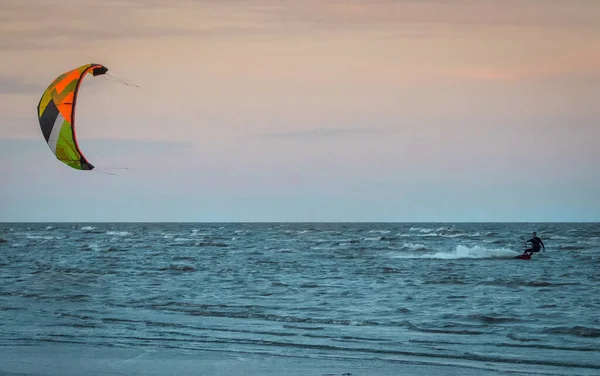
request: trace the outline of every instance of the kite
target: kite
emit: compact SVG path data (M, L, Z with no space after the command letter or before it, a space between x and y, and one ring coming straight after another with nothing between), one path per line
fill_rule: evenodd
M91 170L95 167L85 158L78 146L75 129L75 111L79 88L84 77L90 73L94 76L104 75L109 69L99 64L86 64L64 73L56 78L43 93L37 108L39 124L43 135L48 145L58 160L71 167L78 170Z

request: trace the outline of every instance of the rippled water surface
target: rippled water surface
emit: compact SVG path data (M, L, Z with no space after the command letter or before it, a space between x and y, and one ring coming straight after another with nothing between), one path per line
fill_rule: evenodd
M331 357L425 362L541 374L600 374L600 224L177 224L0 224L0 346L69 343L136 348L144 347L237 352L256 352L304 357ZM548 248L528 261L513 259L523 248L519 238L528 236L535 229Z

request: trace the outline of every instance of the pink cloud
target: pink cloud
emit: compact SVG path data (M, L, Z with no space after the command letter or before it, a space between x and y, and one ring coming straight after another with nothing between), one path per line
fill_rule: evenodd
M494 67L492 66L476 66L455 68L444 71L442 75L449 77L475 80L500 81L521 81L539 78L566 75L600 75L600 48L595 46L587 49L571 51L565 54L559 55L552 59L531 59L527 62L518 65Z

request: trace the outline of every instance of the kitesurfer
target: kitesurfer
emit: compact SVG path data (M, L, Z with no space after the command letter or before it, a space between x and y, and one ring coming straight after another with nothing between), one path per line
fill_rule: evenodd
M542 240L537 236L536 232L533 232L532 237L532 238L526 241L526 243L530 243L532 244L531 248L526 249L523 254L525 254L529 253L530 255L535 252L539 252L540 250L540 244L543 249L544 253L545 251L545 246Z

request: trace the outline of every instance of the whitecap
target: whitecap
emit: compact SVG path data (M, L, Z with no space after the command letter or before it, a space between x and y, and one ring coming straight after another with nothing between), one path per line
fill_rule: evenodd
M51 240L56 238L54 236L50 236L34 235L27 235L26 238L29 239L36 239Z
M369 233L376 233L383 234L387 234L391 232L390 230L370 230Z
M505 248L494 248L490 249L476 245L472 247L461 245L457 245L454 250L434 253L421 254L396 254L391 257L396 258L411 258L434 259L473 259L496 258L513 258L521 253Z
M106 233L107 235L120 236L125 236L130 234L130 232L126 231L107 231Z
M405 243L401 248L402 250L413 251L419 251L428 250L428 248L424 245L423 244Z

